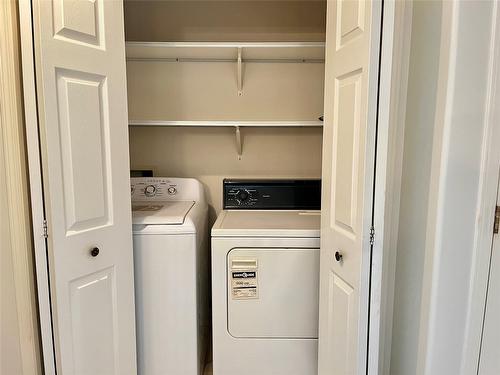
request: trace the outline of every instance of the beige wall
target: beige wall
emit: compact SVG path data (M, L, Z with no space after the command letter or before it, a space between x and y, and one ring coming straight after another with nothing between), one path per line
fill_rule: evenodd
M144 62L128 61L127 66L127 79L129 119L134 120L220 121L224 120L257 121L315 121L323 114L324 63L243 63L243 80L242 95L238 95L236 64L228 63L155 62L151 61Z
M17 313L16 293L13 270L13 262L11 250L9 213L7 199L6 172L4 160L3 143L2 135L0 131L0 296L1 300L0 305L0 315L1 319L0 330L0 374L22 374L22 368L19 325Z
M125 0L126 39L137 41L285 41L319 41L325 39L326 11L326 0L311 0L293 1L281 0L275 1L259 0L255 1L237 0L213 1L196 1L190 0L170 1Z
M245 67L242 97L237 95L235 66L228 63L194 63L128 62L129 118L136 120L146 119L165 120L316 120L322 113L324 64L249 64ZM213 221L222 204L222 179L226 177L321 177L322 128L242 128L243 142L243 154L240 161L237 157L234 128L158 128L132 127L130 131L130 147L131 167L135 169L146 168L154 170L156 176L196 177L205 184ZM324 40L325 31L326 1L125 1L126 40L157 41L241 41Z
M242 128L243 146L243 154L240 161L237 157L234 128L148 128L132 127L130 131L130 155L132 168L149 168L154 170L155 175L164 176L195 177L201 180L205 186L209 203L212 207L211 220L221 207L222 199L222 179L226 177L321 177L321 154L322 128Z

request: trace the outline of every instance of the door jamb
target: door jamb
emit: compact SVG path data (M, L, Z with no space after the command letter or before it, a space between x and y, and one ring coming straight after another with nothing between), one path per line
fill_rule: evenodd
M368 356L368 375L389 374L390 367L392 332L393 302L396 265L396 252L398 232L400 199L404 138L408 76L409 67L412 17L412 2L384 1L382 39L382 56L380 70L380 90L389 94L380 96L376 163L374 207L374 227L376 232L373 247L370 304L381 309L370 309L369 324L369 337L379 339L369 341Z
M369 343L368 374L388 374L390 366L392 333L393 302L396 267L396 253L398 230L402 170L406 107L412 20L412 2L386 1L384 5L384 23L382 33L382 55L380 89L386 91L390 95L382 95L379 106L378 143L375 196L374 201L375 210L374 225L376 232L372 256L372 270L370 304L380 305L380 309L370 309L370 337L378 337L378 341Z
M52 324L46 240L44 234L44 222L45 218L43 194L43 185L40 154L38 117L36 94L36 84L34 58L32 5L30 0L20 0L19 5L19 18L21 47L24 111L29 174L33 241L37 286L39 317L44 370L45 375L56 375Z
M476 222L474 246L472 250L471 283L466 325L466 333L462 358L461 375L476 375L478 370L480 350L484 317L488 279L488 271L491 258L493 235L494 212L496 207L497 197L498 178L500 169L500 111L500 5L495 2L492 16L493 30L493 35L490 42L490 50L494 52L490 56L488 78L489 85L486 99L485 118L486 123L483 136L479 194Z
M42 374L42 359L39 330L35 273L33 254L29 194L28 167L25 160L27 153L25 141L23 112L22 89L21 58L19 48L20 43L18 9L17 3L12 1L5 1L0 4L0 23L2 23L0 35L0 134L0 143L3 143L3 153L5 172L6 213L2 212L5 217L9 231L7 238L11 246L2 251L11 253L15 307L17 313L18 337L20 353L20 368L23 373Z

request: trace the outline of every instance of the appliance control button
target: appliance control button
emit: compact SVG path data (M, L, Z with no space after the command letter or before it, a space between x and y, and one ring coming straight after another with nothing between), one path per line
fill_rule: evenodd
M249 194L248 191L244 190L242 191L240 191L238 195L239 200L243 202L247 200L249 198Z
M175 195L177 193L177 189L174 187L169 187L167 191L168 191L168 194L173 195Z
M156 187L153 185L148 185L147 187L146 185L145 191L144 189L145 195L150 197L155 195L156 193Z

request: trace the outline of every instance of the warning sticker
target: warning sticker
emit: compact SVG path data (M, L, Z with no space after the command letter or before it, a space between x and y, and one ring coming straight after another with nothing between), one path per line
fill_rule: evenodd
M257 272L254 270L240 270L236 271L232 271L231 286L231 291L232 299L254 299L258 298L258 293Z

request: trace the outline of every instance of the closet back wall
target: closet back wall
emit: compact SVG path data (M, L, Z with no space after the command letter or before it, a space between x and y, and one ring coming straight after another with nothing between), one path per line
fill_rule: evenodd
M260 110L227 106L228 102L235 103L236 97L227 99L228 90L236 96L235 67L230 64L210 63L205 69L192 64L162 66L161 63L146 63L128 62L129 97L129 115L131 119L204 120L224 119L247 120L315 120L322 112L322 66L315 64L269 64L268 68L260 64L248 65L245 70L242 102L255 104ZM317 178L321 176L322 127L242 128L243 148L241 160L238 160L234 127L130 127L130 147L131 167L135 169L153 169L156 176L195 177L204 183L211 210L210 217L212 224L222 205L222 179L226 177L249 178ZM311 0L303 1L245 1L239 0L219 1L133 1L125 0L126 41L168 41L172 42L197 41L325 41L326 1ZM278 86L287 88L282 94L272 93L274 99L262 106L255 91L259 87L265 87L262 94L270 96L275 84L265 85L271 79L287 79L289 74L294 83L281 81ZM202 87L207 80L219 82L206 100L199 100L206 94ZM175 93L190 101L171 110L165 101L179 100ZM161 78L152 83L151 77L154 69L161 69ZM224 96L226 107L208 103ZM172 92L167 86L173 82L177 91ZM279 74L271 73L276 69L285 69ZM166 118L164 111L176 118ZM182 77L183 86L177 82Z
M208 200L211 208L211 224L222 205L222 179L226 177L248 178L255 177L273 178L296 177L317 178L321 176L321 158L322 128L242 128L243 144L243 155L239 161L237 155L233 128L165 128L151 127L147 128L134 127L130 129L130 155L132 168L152 168L157 176L196 177L205 185Z
M183 0L179 1L167 0L125 0L124 4L125 20L125 35L127 41L192 41L196 42L207 41L251 42L264 41L324 41L326 25L326 0L301 0L297 1L279 0L275 1L259 0L226 0L222 1L210 0Z

